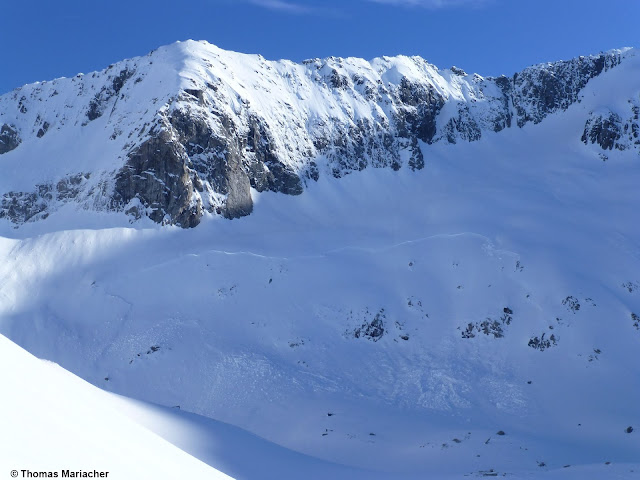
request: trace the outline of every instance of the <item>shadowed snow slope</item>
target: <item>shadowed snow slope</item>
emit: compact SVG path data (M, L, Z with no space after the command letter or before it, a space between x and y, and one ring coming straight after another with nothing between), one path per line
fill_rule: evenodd
M4 473L16 468L23 479L22 470L58 472L59 478L64 470L91 472L95 470L109 472L109 478L122 479L145 478L231 478L203 464L216 466L237 478L279 479L303 477L313 479L386 478L378 473L332 464L285 449L233 426L171 408L136 401L100 390L50 362L37 359L0 335L0 381L8 394L3 400L0 420L3 430L0 439L0 468Z
M93 472L95 470L109 472L109 478L205 478L226 479L230 478L180 450L128 417L112 395L98 389L50 362L39 360L0 335L0 380L4 386L0 414L1 433L0 438L0 469L8 479L10 470L19 470L19 478L29 478L22 470L57 472L57 477L62 477L62 470Z

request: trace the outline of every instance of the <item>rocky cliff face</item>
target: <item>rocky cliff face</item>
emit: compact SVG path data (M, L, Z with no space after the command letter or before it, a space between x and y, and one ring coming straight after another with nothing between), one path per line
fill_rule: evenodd
M536 123L579 102L587 83L635 55L634 50L616 51L528 68L512 77L485 78L456 69L440 70L418 57L377 58L370 62L351 58L314 59L299 64L267 61L261 57L226 52L206 43L187 41L159 49L145 57L124 61L101 72L26 86L0 97L0 169L25 168L19 165L42 163L47 167L14 183L9 175L0 184L0 216L17 224L42 218L70 201L85 209L125 211L133 219L145 216L158 223L194 227L206 212L234 219L252 213L251 189L299 195L307 184L325 174L338 178L369 167L423 169L428 144L476 141L488 134ZM581 141L608 149L638 148L638 99L634 99L626 119L613 112L589 112Z
M629 101L628 117L623 119L619 114L609 110L601 113L591 112L585 126L584 132L581 138L584 144L597 144L604 150L624 150L632 148L640 149L640 102L635 102Z

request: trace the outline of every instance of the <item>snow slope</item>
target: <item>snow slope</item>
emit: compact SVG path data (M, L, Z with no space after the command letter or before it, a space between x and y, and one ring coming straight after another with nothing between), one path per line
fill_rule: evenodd
M231 478L200 463L196 458L210 465L219 467L237 478L281 479L302 477L316 479L390 478L387 474L333 464L290 451L229 425L182 411L178 408L162 407L103 392L49 362L36 359L0 335L0 379L10 395L0 412L2 427L0 468L3 472L18 471L18 478L30 478L43 472L56 472L61 479L63 471L82 472L108 472L107 478L123 479L144 478ZM521 478L566 479L613 475L617 478L632 478L634 465L589 466L525 475ZM401 475L405 479L421 477L410 475ZM440 478L457 478L444 474Z
M382 478L374 472L350 468L318 460L280 447L233 426L171 408L163 407L104 392L50 362L37 359L0 335L0 379L7 395L3 401L0 419L3 434L0 438L0 471L19 470L19 478L29 478L22 470L58 472L58 478L66 470L91 472L95 470L109 472L108 478L121 479L144 478L231 478L205 465L217 466L237 478L299 478L303 475L308 478Z
M29 478L29 474L23 471L39 472L44 471L56 472L61 479L63 470L91 472L95 470L109 472L108 478L205 478L226 479L230 478L180 450L128 417L110 395L90 385L52 363L37 359L0 335L0 378L4 391L0 412L0 423L2 430L0 437L0 471L9 478L10 470L17 470L20 478Z

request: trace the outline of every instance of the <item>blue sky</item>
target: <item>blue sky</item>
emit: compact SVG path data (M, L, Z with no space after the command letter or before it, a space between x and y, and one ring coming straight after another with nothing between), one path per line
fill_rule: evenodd
M268 0L190 0L183 2L164 0L56 0L3 1L0 19L0 43L3 47L0 75L0 94L27 83L101 69L121 59L145 54L158 46L189 38L206 40L226 49L250 53L260 53L270 59L287 58L297 61L310 57L355 56L367 58L383 55L420 55L441 68L455 65L483 75L511 74L531 64L567 58L625 46L640 46L640 0Z

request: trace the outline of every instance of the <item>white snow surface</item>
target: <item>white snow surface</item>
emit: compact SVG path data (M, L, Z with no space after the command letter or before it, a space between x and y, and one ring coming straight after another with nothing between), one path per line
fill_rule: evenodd
M31 478L27 472L57 472L60 479L63 471L108 472L107 478L118 479L151 478L198 478L227 479L232 478L211 467L218 466L237 478L255 478L274 479L307 477L312 479L387 478L384 474L330 463L283 448L233 426L182 411L176 406L170 408L134 400L100 390L51 362L37 359L0 334L0 379L7 396L3 401L0 416L2 431L0 438L0 471L8 474L12 469L19 472L18 478Z
M640 328L632 315L640 313L640 226L636 209L640 201L640 161L636 150L611 151L603 162L599 146L580 143L586 113L602 108L629 113L628 99L640 100L640 60L631 49L621 65L589 82L579 102L537 124L485 136L475 143L422 145L426 164L423 171L368 169L337 180L324 175L298 196L254 192L255 213L233 221L208 216L196 229L186 230L140 222L131 227L125 214L87 212L68 203L45 219L19 227L0 221L0 332L36 356L54 362L100 388L129 398L111 397L74 378L75 387L51 397L70 407L63 412L75 429L94 417L79 398L96 397L130 435L104 431L114 444L141 437L140 457L160 465L163 457L196 469L202 467L178 448L236 478L322 478L459 478L492 475L531 479L637 478L640 471ZM370 107L327 96L306 101L307 112L295 98L253 94L253 86L233 84L236 68L256 68L265 75L280 68L272 94L288 73L300 97L308 99L320 90L305 89L312 67L248 57L230 67L234 55L200 43L188 42L157 50L143 68L160 69L196 54L229 67L210 69L252 102L263 102L264 115L279 115L274 102L290 102L302 126L335 108L354 118ZM404 57L374 60L334 59L384 81L414 72L431 72L435 86L461 98L476 91L467 83L438 82L435 67ZM15 391L43 382L61 368L39 362L0 338L1 372ZM0 179L4 186L26 184L63 171L81 171L87 158L45 162L34 154L26 167L8 153L1 160L15 163L15 175ZM53 421L35 393L23 402L16 392L0 399L3 423L17 414L13 427ZM499 339L473 328L474 338L462 338L466 328L488 320L500 322L506 308L513 312ZM10 456L28 461L49 448L51 463L65 457L52 438L27 451L14 447ZM201 63L187 61L179 69L154 78L188 84ZM54 152L67 152L65 119L43 137ZM294 129L284 128L282 147L304 148ZM384 323L384 335L374 341L362 333L377 318ZM530 340L543 335L556 341L543 351L529 347ZM108 128L107 115L89 124L91 129ZM91 160L109 168L107 150ZM157 443L167 454L145 457ZM233 445L213 455L207 445ZM84 466L82 449L69 458ZM166 444L138 424L165 438Z
M17 469L19 478L35 478L39 475L57 472L57 477L62 479L63 471L80 472L106 472L106 478L121 479L146 478L232 478L206 465L215 465L238 478L283 479L287 478L334 479L391 479L391 474L333 464L283 448L231 425L182 411L176 406L169 408L134 400L102 391L64 370L54 363L37 359L0 334L0 379L9 395L3 403L0 418L4 433L0 439L0 468L5 473ZM572 470L554 470L540 474L525 474L521 478L575 479L605 475L609 478L627 478L625 472L634 473L631 465L578 466ZM394 478L425 478L421 476L392 474ZM442 472L438 478L458 478Z
M201 478L224 479L230 478L182 451L127 416L126 409L121 408L112 394L108 394L78 378L53 363L37 359L0 335L0 377L3 387L3 396L0 412L0 423L2 430L0 437L0 470L8 479L11 470L17 470L20 478L30 478L26 472L56 472L61 479L63 470L91 472L95 470L109 472L108 478Z

